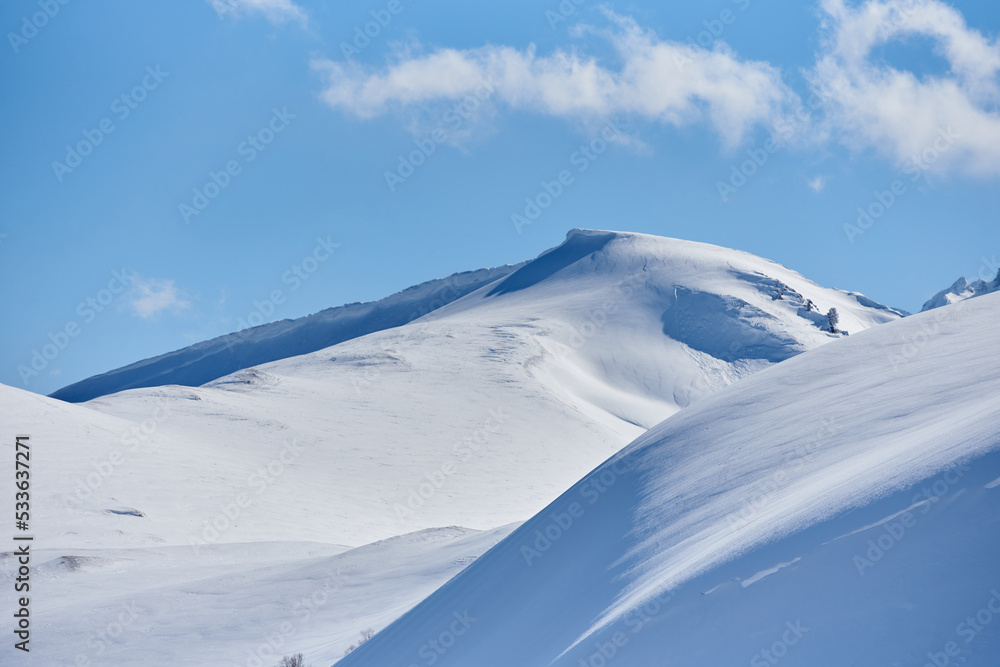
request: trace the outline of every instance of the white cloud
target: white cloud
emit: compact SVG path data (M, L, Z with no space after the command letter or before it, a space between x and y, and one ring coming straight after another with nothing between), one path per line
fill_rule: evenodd
M811 89L807 109L770 63L741 59L720 40L711 50L661 39L632 20L606 11L609 28L580 27L572 33L598 36L613 45L615 57L605 60L587 54L583 46L539 55L534 45L522 50L497 44L463 50L441 48L425 53L409 47L382 69L320 58L312 65L326 80L321 96L329 106L365 119L405 110L413 118L479 95L486 120L503 108L591 124L618 114L679 127L702 122L713 127L727 148L736 147L757 126L780 134L783 145L816 146L837 140L858 153L873 149L906 171L1000 175L1000 43L969 27L960 12L940 0L867 0L855 5L846 0L819 0L823 14L821 49L813 66L805 72ZM881 45L909 41L929 44L948 65L944 74L922 74L890 66L881 57ZM413 133L426 131L426 124L410 120ZM460 132L472 135L475 123L466 121ZM818 192L826 182L815 179L809 185ZM447 141L461 144L463 134ZM482 96L485 84L493 90Z
M819 194L825 187L826 179L823 175L819 175L807 181L807 184L810 189Z
M191 304L177 288L173 280L145 279L136 276L133 280L133 285L128 297L128 304L136 315L143 318L150 318L166 311L174 313L190 308Z
M736 146L755 125L771 128L799 99L783 82L778 70L766 63L742 60L720 42L713 51L661 40L633 20L608 13L612 26L609 30L587 30L607 38L618 53L619 66L613 70L594 57L562 49L547 55L538 55L534 46L521 50L504 46L486 46L468 50L438 49L424 55L405 54L379 72L358 64L318 60L312 66L326 77L326 87L321 96L328 105L367 119L393 111L461 100L482 90L485 83L496 89L489 97L490 104L588 123L617 114L634 116L679 127L708 120L728 147Z
M810 74L811 83L829 99L824 113L832 130L846 145L858 150L872 147L903 166L920 157L930 171L960 170L976 174L1000 174L1000 115L996 106L1000 98L1000 45L967 26L959 11L938 0L873 0L851 7L843 0L822 0L826 33L823 53ZM872 56L875 47L916 37L928 38L934 45L935 53L948 61L948 72L939 76L922 76L884 64ZM941 151L943 133L953 136L953 143Z
M260 14L264 16L273 23L281 23L287 21L293 21L305 26L308 21L307 13L291 0L206 0L216 11L220 17Z

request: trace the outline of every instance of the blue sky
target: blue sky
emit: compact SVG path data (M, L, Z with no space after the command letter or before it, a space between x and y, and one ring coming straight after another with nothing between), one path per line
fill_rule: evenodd
M912 311L960 276L995 275L1000 246L1000 114L1000 12L995 3L916 0L777 2L746 0L680 3L641 1L610 5L584 1L465 3L408 0L343 3L279 0L232 0L150 3L17 0L0 7L3 30L0 183L0 279L6 287L0 348L0 382L43 393L106 370L238 329L242 323L296 317L342 303L371 300L451 272L517 262L559 243L572 226L628 230L716 243L775 259L823 285L863 292L876 300ZM46 344L61 348L34 373L23 373ZM545 194L564 170L571 177L550 204ZM527 199L548 205L535 218Z

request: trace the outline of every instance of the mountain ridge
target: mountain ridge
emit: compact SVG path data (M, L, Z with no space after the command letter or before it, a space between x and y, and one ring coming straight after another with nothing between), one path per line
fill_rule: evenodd
M568 231L564 242L533 259L518 264L458 273L416 285L374 302L345 304L297 319L277 321L215 338L127 365L71 384L52 393L51 397L70 402L82 402L123 390L167 385L198 386L241 370L315 351L348 340L412 322L462 299L486 285L497 283L486 296L502 296L540 282L598 253L607 245L639 243L705 250L709 248L754 262L763 262L785 273L791 271L779 264L744 252L703 243L636 233L575 228ZM841 292L852 297L852 305L883 311L890 319L907 314L878 303L856 292ZM746 276L751 280L771 281L761 289L771 289L776 299L798 298L803 307L806 303L794 289L783 295L787 285L762 276ZM821 328L825 326L825 308L815 312L804 311L799 314ZM868 325L854 323L855 330ZM638 265L632 271L639 273Z
M84 379L53 392L50 397L74 403L86 401L123 390L175 384L185 386L197 386L241 370L291 356L308 353L360 336L411 322L483 285L498 279L517 269L520 265L504 266L456 273L444 278L427 281L372 302L355 302L325 309L300 318L279 320L217 337L146 359Z
M936 294L924 303L921 309L922 312L959 302L963 300L989 294L1000 290L1000 269L998 269L996 276L992 281L981 278L970 283L964 276L956 280L952 285Z

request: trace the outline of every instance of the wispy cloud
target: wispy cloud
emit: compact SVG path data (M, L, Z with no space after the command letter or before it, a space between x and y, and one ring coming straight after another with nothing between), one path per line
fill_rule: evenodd
M486 83L497 90L489 95L490 108L522 111L587 123L616 114L676 126L704 123L714 128L728 149L741 144L753 128L797 128L793 136L782 137L786 144L814 147L834 140L858 152L874 150L900 166L917 163L922 171L1000 175L1000 43L969 27L959 11L939 0L869 0L851 5L847 0L822 0L821 46L815 62L805 70L811 98L824 101L804 123L786 123L791 111L802 109L800 97L787 85L778 69L769 63L743 59L719 40L709 49L660 39L631 19L606 10L607 28L578 26L574 34L598 35L614 47L614 63L586 54L585 44L541 55L533 45L525 49L496 45L467 49L406 50L382 68L325 59L313 60L313 66L325 79L322 98L330 107L367 119L403 110L418 114L438 103L450 103L470 97ZM927 39L949 66L943 75L924 75L891 66L874 54L879 46L914 38ZM826 181L816 177L808 185L819 193Z
M980 174L1000 174L1000 120L997 104L1000 99L1000 45L967 26L960 12L939 0L872 0L852 7L843 0L823 0L825 48L810 75L811 83L831 100L826 111L828 124L844 144L856 149L874 148L900 165L932 149L942 129L958 136L954 146L934 160L933 170L957 170ZM948 62L948 72L939 76L922 76L887 65L872 55L876 47L914 37L928 38L934 45L934 51Z
M236 17L255 14L262 15L273 23L281 23L289 21L296 22L304 27L308 22L308 17L305 11L291 0L206 0L221 17Z
M772 127L799 99L783 82L777 69L766 63L743 60L721 43L711 50L659 39L653 32L640 27L633 19L606 12L611 27L604 30L584 27L576 32L596 34L609 40L617 54L618 66L613 69L576 50L559 50L540 56L534 46L522 50L504 46L486 46L467 50L437 49L422 55L403 54L382 70L373 70L362 65L319 59L312 64L326 78L322 99L330 106L367 119L398 110L464 99L486 84L496 88L489 101L512 109L586 122L619 114L679 126L708 121L729 148L737 145L754 126Z
M191 304L186 297L176 286L173 280L146 279L136 276L133 280L132 288L128 295L128 304L135 315L147 319L168 311L174 313L190 308Z
M808 179L807 184L810 189L819 194L825 187L826 179L823 175L819 175L809 180Z

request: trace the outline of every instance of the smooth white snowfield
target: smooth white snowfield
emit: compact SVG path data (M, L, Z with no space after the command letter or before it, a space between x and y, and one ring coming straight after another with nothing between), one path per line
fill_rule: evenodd
M627 233L574 230L563 244L525 266L410 324L349 340L322 350L248 369L198 387L168 386L130 390L75 405L0 386L3 447L12 447L14 433L30 433L34 444L33 529L37 533L38 599L55 601L37 611L38 664L72 664L81 652L93 664L185 665L255 665L249 655L278 631L278 656L300 651L315 665L332 663L366 626L380 629L422 599L509 532L650 426L728 384L799 353L845 337L824 331L826 310L838 308L841 328L855 333L900 315L861 296L821 287L769 260L715 246ZM302 621L295 604L322 584L336 563L359 563L318 611ZM98 638L124 609L133 604L142 618L103 645ZM4 559L3 572L13 572L13 560Z
M180 665L271 666L284 654L300 652L327 663L340 656L364 628L380 629L425 597L511 531L514 526L502 526L486 531L447 527L412 532L371 544L342 544L308 525L299 525L260 540L234 540L239 525L262 520L275 526L305 503L316 516L337 512L319 489L312 498L286 483L296 475L291 466L250 478L254 455L210 440L169 436L156 430L170 414L153 408L143 424L0 384L0 436L5 454L1 468L14 480L14 436L28 433L31 450L31 572L27 594L31 602L31 652L25 656L10 643L0 646L0 664L60 666ZM0 552L0 584L12 591L19 561L11 549ZM0 601L0 615L12 619L17 598L9 594ZM281 460L282 442L266 457L260 457L257 471ZM209 541L201 530L207 525L218 529ZM332 486L338 481L336 468L326 471Z
M475 666L684 665L1000 665L1000 338L996 334L1000 294L993 294L907 318L808 352L716 393L658 425L591 473L443 587L337 666L399 665ZM915 343L918 353L903 357L900 348Z

